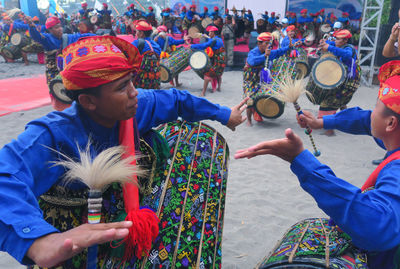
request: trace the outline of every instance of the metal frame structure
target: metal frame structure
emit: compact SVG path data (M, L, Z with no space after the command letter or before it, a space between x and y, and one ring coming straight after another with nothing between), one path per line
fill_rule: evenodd
M361 79L362 83L368 86L372 86L373 77L377 70L375 67L375 57L378 41L380 25L381 25L381 19L384 2L384 0L365 0L364 2L363 15L361 23L361 29L358 50L358 57L362 72Z

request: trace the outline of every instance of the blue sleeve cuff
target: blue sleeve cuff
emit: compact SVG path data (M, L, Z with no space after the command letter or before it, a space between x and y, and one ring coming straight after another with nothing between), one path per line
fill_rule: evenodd
M217 114L217 116L216 120L225 125L228 123L231 113L231 109L225 106L221 106L220 109L220 113Z
M13 225L14 226L7 226L3 222L0 225L2 232L8 230L5 242L1 242L3 246L2 249L7 252L12 256L19 262L24 265L28 265L33 263L26 255L27 252L36 239L51 233L55 233L59 232L57 229L42 219L36 219L30 218ZM4 228L5 225L7 228Z
M323 128L327 130L333 129L337 129L335 127L335 115L325 115L327 116L323 116Z
M307 150L303 150L299 155L295 157L290 166L291 169L294 174L298 177L300 181L304 181L307 177L307 175L311 174L315 169L321 165L321 164L317 159L311 152Z

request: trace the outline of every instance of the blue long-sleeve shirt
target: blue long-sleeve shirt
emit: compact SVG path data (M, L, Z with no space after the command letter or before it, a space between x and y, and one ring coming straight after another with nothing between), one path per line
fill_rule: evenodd
M266 59L265 55L266 54L261 52L258 47L253 48L248 54L247 61L247 63L251 66L265 65L264 64ZM269 62L272 62L273 60L278 58L283 55L288 51L289 47L282 47L282 48L275 50L271 50L271 52L269 56Z
M281 43L281 47L288 47L290 44L290 40L288 36L286 36L282 39ZM294 38L293 40L292 38L292 44L294 44L298 41L301 40L305 40L303 39Z
M50 162L58 160L60 156L50 149L54 149L62 152L73 158L78 158L77 144L81 148L85 147L90 137L94 146L92 150L92 156L96 156L101 151L107 148L118 145L118 124L111 128L103 127L92 120L79 105L73 103L71 107L61 112L54 111L43 117L28 123L24 132L15 140L3 147L0 152L0 251L6 251L21 263L28 263L29 259L24 259L25 254L35 239L50 233L58 232L55 228L44 220L37 202L38 197L59 181L65 170L59 166L55 166ZM228 107L218 105L211 103L205 99L194 96L187 92L174 89L168 90L143 90L139 89L138 106L136 117L140 134L142 135L159 124L176 120L178 116L192 122L204 119L216 120L227 125L231 111ZM73 183L68 187L76 189L85 188L81 183Z
M274 24L277 19L276 17L269 17L268 20L269 25L270 24Z
M208 11L206 12L204 12L200 14L200 17L203 18L210 17L210 15Z
M211 17L215 18L214 19L220 16L219 11L214 11L211 13Z
M211 47L214 50L220 49L220 48L224 47L222 39L219 37L215 36L214 38L209 38L206 42L199 44L195 44L191 45L191 48L197 50L203 50L207 48L207 47ZM214 46L213 43L214 39L215 41Z
M254 19L252 14L245 14L244 17L245 18L250 22L254 22Z
M194 12L190 10L186 12L186 18L190 21L192 21L195 15L200 15L196 12Z
M62 47L62 42L63 44L62 38L58 38L53 35L48 33L38 32L36 28L34 27L29 27L29 32L32 39L41 44L42 44L45 51L50 51L63 48ZM77 33L73 33L75 34L68 34L67 37L67 45L71 44L77 41L79 38L87 36L93 36L96 34L89 33L83 34Z
M178 45L183 44L186 42L182 39L175 39L169 36L168 37L168 47L174 45ZM159 36L156 42L158 42L157 43L161 49L161 51L164 51L164 48L166 40L163 37Z
M331 41L326 41L327 44L329 44L328 51L332 53L339 58L342 62L348 66L351 66L353 58L355 61L357 58L357 54L354 50L356 50L350 46L346 46L342 48L339 48L335 46L335 42Z
M145 37L147 38L144 38L145 42L142 50L141 53L142 54L147 51L151 51L151 48L152 47L154 52L159 56L161 53L161 47L153 40L149 37ZM139 43L139 39L137 39L132 42L132 43L134 46L138 48ZM151 44L151 47L150 47L149 43Z
M374 189L361 194L361 189L337 177L329 167L319 162L309 151L305 150L295 158L291 165L291 169L298 177L301 187L315 199L319 207L334 220L337 225L350 236L357 247L368 251L368 264L371 269L377 268L382 269L395 268L396 259L395 254L400 244L400 160L395 160L386 165L379 174ZM371 111L362 110L358 108L351 108L333 115L323 117L324 129L336 129L353 134L371 135ZM381 140L375 139L380 147L384 146ZM400 148L387 153L387 157L400 149Z
M312 22L313 22L313 18L312 17L308 17L304 18L305 17L300 16L297 21L299 24L307 23Z

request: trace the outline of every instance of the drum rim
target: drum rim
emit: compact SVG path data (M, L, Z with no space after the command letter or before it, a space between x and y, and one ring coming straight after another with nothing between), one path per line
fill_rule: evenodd
M304 78L308 77L311 71L310 65L305 61L298 61L297 60L296 65L299 64L306 66L307 70L305 75L302 77Z
M169 69L170 68L168 68L163 64L160 63L160 77L160 81L164 83L169 83L167 82L171 81L172 77L171 79L171 73ZM167 80L163 80L162 77L161 73L162 74L164 72L161 70L165 70L165 71L168 76L167 75Z
M61 79L57 78L55 78L51 80L49 84L50 93L59 101L65 104L70 104L74 101L71 99L66 95L64 95L60 96L59 94L55 92L53 88L54 84L59 83L61 80L61 84L63 84ZM64 88L65 90L65 87Z
M329 57L329 56L315 62L312 68L311 73L311 77L314 83L319 87L326 90L331 90L336 88L340 86L345 82L347 74L346 66L340 60L335 57ZM336 83L333 85L327 85L315 80L316 73L316 69L320 63L330 60L332 59L336 62L337 62L343 72L344 76Z
M210 61L210 57L203 51L199 51L201 50L193 52L189 59L189 64L192 69L195 70L199 71L203 69L204 67L202 68L197 68L192 66L191 58L197 53L201 53L205 55L206 57L206 65L204 66L207 66L208 65Z
M254 102L253 106L257 113L263 117L267 119L275 119L279 117L284 113L285 103L282 102L276 98L270 95L266 94L262 95L260 95L254 98ZM272 116L266 116L259 112L259 111L257 108L257 104L258 100L263 99L265 99L266 95L268 100L272 100L273 101L278 105L279 111L276 115Z

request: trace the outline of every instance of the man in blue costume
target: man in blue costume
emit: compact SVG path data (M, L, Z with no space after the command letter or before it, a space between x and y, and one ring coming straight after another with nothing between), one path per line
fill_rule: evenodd
M400 61L388 63L381 67L379 77L381 84L376 105L373 111L356 108L347 109L335 115L325 116L321 119L316 119L311 113L306 111L298 119L301 127L305 128L306 125L313 129L337 129L347 133L372 136L379 146L387 150L385 161L374 171L361 188L357 187L342 179L337 177L329 167L319 162L308 150L304 150L303 144L299 136L290 129L285 130L286 138L262 142L257 145L237 152L234 158L251 158L258 155L271 154L289 162L292 172L298 177L301 187L313 197L319 206L334 222L342 230L350 236L354 245L367 252L368 269L391 269L398 268L400 239L400 214L400 151L400 93L399 89L400 85Z
M204 6L203 10L205 11L199 15L201 16L200 17L203 19L209 17L210 17L210 15L208 11L208 7L206 6Z
M351 33L346 29L342 29L333 34L335 41L331 41L321 40L319 47L324 51L328 51L337 57L345 66L347 70L347 77L343 84L334 89L330 90L331 94L329 94L318 104L320 105L319 112L319 117L334 114L339 109L346 108L346 104L350 101L353 95L360 85L360 70L357 59L357 53L355 49L352 45L348 44L348 40L352 37ZM307 87L310 92L313 92L312 85L309 81ZM325 134L329 136L334 134L333 130L328 130Z
M211 18L212 16L214 20L215 19L220 16L219 11L219 7L218 6L214 6L214 10L211 14Z
M301 43L305 39L300 39L296 38L296 27L293 25L289 25L286 29L286 33L287 35L282 39L281 43L281 47L287 47L292 43L293 45L297 45Z
M60 70L62 67L57 65L57 56L61 54L62 49L75 42L80 38L88 36L92 36L95 35L91 33L83 34L78 33L70 34L63 34L63 29L60 20L56 17L51 17L47 19L45 26L49 33L42 33L37 30L35 25L28 17L27 21L29 25L29 32L32 39L42 45L45 51L46 73L47 84L49 85L50 81L58 75ZM66 106L64 104L57 100L50 94L52 101L53 107L57 110L63 110Z
M99 15L98 14L99 23L98 23L100 28L105 29L111 29L111 15L112 11L108 9L108 4L106 3L102 3L103 8L100 10L95 9L97 11Z
M221 90L222 76L225 66L225 50L223 42L221 38L216 35L219 29L215 26L210 25L206 28L206 32L208 32L209 37L207 41L203 43L199 44L194 44L190 46L194 50L206 50L206 52L210 58L211 64L211 68L205 73L203 75L204 82L202 91L200 96L205 96L206 92L209 82L211 82L213 92Z
M140 69L138 74L136 77L134 84L135 87L145 89L160 89L160 71L159 62L160 58L161 50L160 46L150 37L153 31L151 25L145 21L137 21L135 25L136 31L136 35L137 39L132 42L133 45L138 48L139 52L143 57Z
M81 199L88 188L77 181L67 185L61 179L66 170L62 167L53 165L60 157L56 150L74 159L79 159L78 147L85 148L90 139L92 156L98 155L101 151L120 144L119 133L122 122L133 119L135 134L142 136L159 124L175 120L180 116L189 121L196 121L204 119L216 120L233 129L246 119L240 114L244 111L244 100L232 109L211 103L205 99L193 96L186 91L172 90L135 90L132 81L132 72L140 66L140 55L136 48L127 42L116 37L99 36L82 39L64 50L66 65L62 73L63 81L70 97L75 100L71 107L61 112L53 112L28 124L24 132L15 140L0 150L0 197L0 250L7 252L21 263L29 265L36 264L43 267L59 266L64 261L64 268L84 268L86 262L82 253L82 259L66 260L78 254L91 245L99 244L99 263L105 255L110 255L112 248L106 242L126 237L133 223L129 221L110 223L114 220L112 210L122 211L124 206L120 192L120 199L108 199L110 209L103 212L103 217L110 220L109 223L93 224L85 224L84 216L73 216L77 218L63 223L57 219L68 217L59 215L46 221L40 208L37 199L44 194L60 198L60 195L66 195L66 203L76 196ZM60 193L48 191L62 188L67 191ZM47 203L43 200L41 206Z
M276 50L271 50L271 44L272 36L270 32L265 32L260 34L257 38L257 46L249 52L244 69L243 76L243 89L244 97L251 96L257 93L261 89L260 84L260 72L265 66L270 67L273 61L278 58L282 56L289 50L289 45ZM254 115L255 120L260 122L262 119L260 115L250 106L247 110L247 125L252 127L252 115Z
M176 50L176 46L181 45L185 43L185 39L175 39L170 36L167 35L168 28L164 25L160 25L162 26L157 27L158 34L154 37L154 41L158 44L161 49L160 59L166 58L170 57L170 54L174 53ZM175 74L177 75L170 81L171 85L177 87L182 85L179 81L178 76L179 78L179 74ZM174 85L174 81L175 79L175 83Z
M0 43L0 52L3 57L7 63L10 63L15 61L11 58L7 57L2 51L3 47L7 45L8 45L12 35L17 32L23 32L27 30L28 30L29 26L20 20L11 21L13 20L7 15L5 15L2 20L3 21L2 30L3 34L2 32ZM27 57L26 59L24 58L25 63L27 63Z

